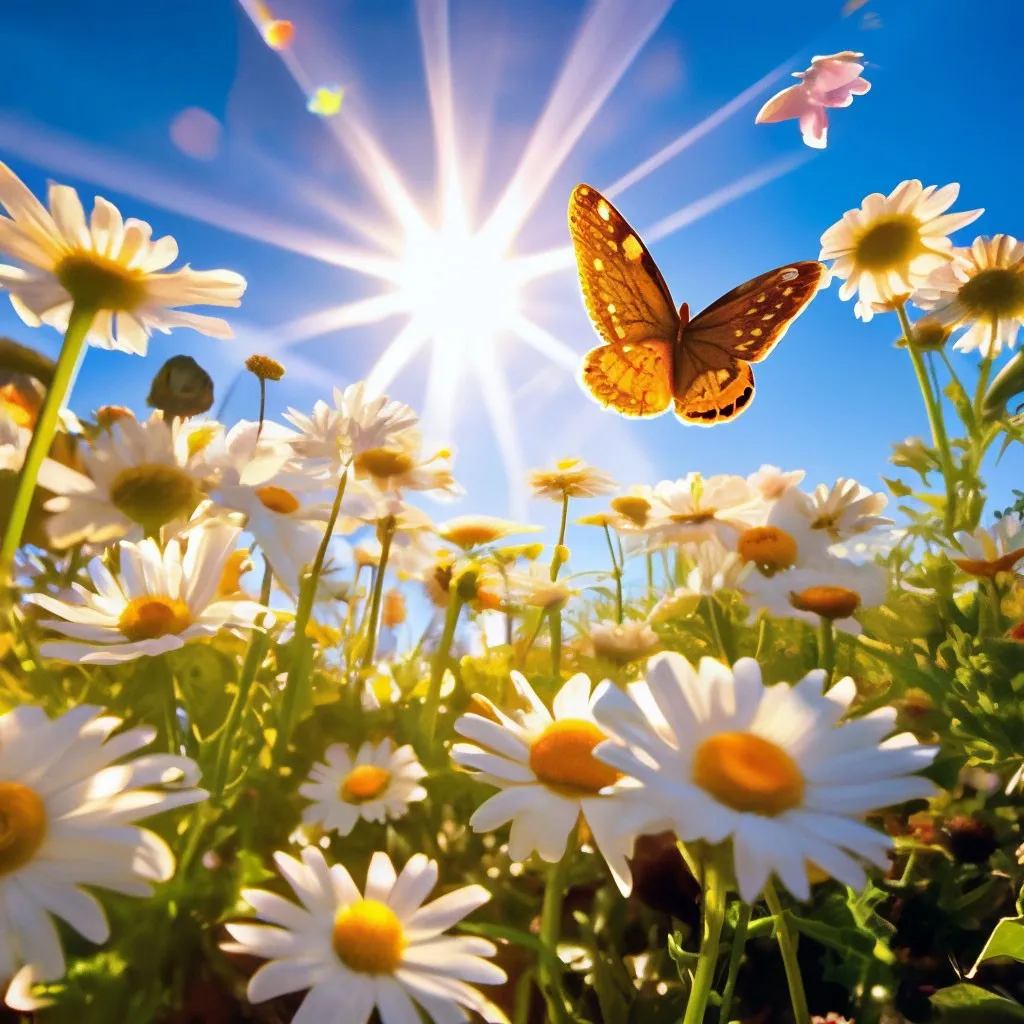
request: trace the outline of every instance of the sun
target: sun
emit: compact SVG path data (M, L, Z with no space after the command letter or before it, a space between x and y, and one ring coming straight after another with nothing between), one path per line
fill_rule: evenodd
M466 356L474 346L495 344L501 336L511 331L523 310L522 287L513 262L505 251L484 233L469 231L463 217L456 217L438 229L418 230L409 235L400 265L398 289L402 306L407 310L416 333L425 335L433 345L452 350L453 355Z

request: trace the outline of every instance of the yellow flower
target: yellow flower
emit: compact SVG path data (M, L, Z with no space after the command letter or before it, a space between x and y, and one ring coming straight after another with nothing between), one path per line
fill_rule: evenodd
M496 517L481 515L467 515L457 517L437 526L436 532L442 539L467 551L480 546L490 544L513 534L537 532L542 528L538 526L518 523Z
M940 189L935 186L924 188L918 179L901 182L887 197L877 193L868 196L859 209L849 211L823 234L820 259L834 261L830 271L844 282L838 294L845 301L858 292L861 303L882 303L918 289L934 270L953 259L953 249L948 234L973 222L984 211L976 210L953 214L945 213L959 195L959 184L950 184Z
M610 475L588 464L580 459L573 458L557 462L555 470L535 470L530 474L529 481L535 497L549 498L560 502L569 497L594 497L613 492L616 486Z
M25 266L0 266L0 282L9 292L15 311L30 327L44 324L66 331L72 303L97 310L86 340L94 346L145 355L152 330L168 333L175 327L187 327L212 337L231 338L231 328L221 319L180 310L187 305L239 306L247 282L240 275L226 270L196 271L187 266L169 273L165 270L178 256L178 245L169 235L152 241L150 224L131 218L125 221L115 206L98 196L88 223L76 190L64 185L50 184L48 210L7 166L0 162L0 202L10 217L0 217L0 250Z

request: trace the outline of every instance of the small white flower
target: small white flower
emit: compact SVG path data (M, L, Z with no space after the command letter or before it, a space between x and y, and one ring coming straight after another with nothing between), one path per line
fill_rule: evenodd
M690 473L684 478L674 481L663 481L655 487L649 529L655 540L676 543L717 539L728 545L746 528L763 522L766 509L761 494L742 477L723 474L705 478L699 473Z
M448 936L443 933L488 901L491 894L479 884L453 890L423 905L438 880L438 864L419 853L410 858L398 876L386 853L374 853L362 894L342 864L328 865L319 849L309 846L302 851L302 863L283 853L275 853L275 862L301 903L297 904L266 890L244 889L241 896L255 909L259 923L232 923L225 926L234 940L223 949L268 959L248 981L247 999L256 1004L289 992L308 990L292 1024L324 1024L343 1021L364 1024L376 1008L384 1024L418 1024L420 1007L434 1024L447 1024L467 1020L463 1007L490 1022L508 1023L505 1015L473 986L503 984L505 971L483 959L496 953L493 943L470 935Z
M1004 346L1015 347L1019 329L1024 323L1024 243L1009 235L999 234L990 238L978 237L969 248L955 249L953 261L938 268L914 298L915 304L931 311L929 318L949 328L969 327L954 344L955 350L968 352L976 350L986 359L997 357Z
M510 598L514 604L547 610L564 608L568 601L579 591L571 586L571 577L563 576L551 581L549 565L539 562L532 562L522 571L509 572L507 576Z
M861 303L886 303L910 295L925 283L930 273L953 258L953 247L948 234L975 221L983 211L977 210L954 214L944 213L957 200L959 184L923 187L918 179L901 182L887 197L877 193L868 196L859 209L850 210L822 235L820 260L834 260L830 272L844 282L839 291L840 299L847 300L858 293Z
M510 821L509 856L522 862L535 850L542 860L556 863L564 854L569 834L582 814L622 890L628 892L630 875L626 858L631 854L636 835L659 830L652 825L665 816L659 810L652 814L648 805L622 802L619 792L620 774L593 757L593 749L607 738L607 733L594 721L593 708L606 683L591 691L591 680L579 673L565 682L554 698L552 715L523 676L513 671L511 679L528 708L511 716L486 703L489 717L469 713L456 720L455 731L473 742L454 744L451 759L500 791L481 804L469 821L476 832L489 832Z
M882 567L872 562L857 564L831 555L811 568L796 568L767 577L756 571L750 571L741 584L753 609L763 608L773 615L800 619L816 624L823 618L831 621L836 628L848 633L860 634L860 626L854 616L859 610L880 605L886 598L887 575Z
M65 331L74 301L98 310L86 339L93 346L145 355L152 330L168 333L175 327L187 327L217 339L233 337L225 320L178 309L191 305L238 307L247 282L239 275L228 270L196 271L187 266L169 273L165 269L178 257L178 245L169 235L152 241L150 224L132 217L125 221L115 206L98 196L88 223L76 190L65 185L50 184L48 211L6 165L0 163L0 202L10 217L0 217L0 251L24 264L24 268L0 265L0 285L8 290L16 313L31 327L43 323Z
M44 506L52 513L46 527L54 543L63 547L85 540L100 543L126 536L135 540L175 522L187 522L203 496L203 488L210 482L211 470L204 460L204 433L175 422L172 426L156 413L142 423L127 415L95 439L90 446L82 446L81 456L88 476L68 474L57 489L61 492Z
M298 790L301 795L313 802L303 810L302 820L306 824L318 824L343 836L347 836L360 819L378 823L403 817L408 812L408 804L426 799L427 792L419 783L427 774L416 758L414 749L408 744L396 749L391 739L386 738L375 744L364 741L353 759L349 748L336 743L326 750L326 762L315 764L308 779Z
M809 898L808 863L857 890L865 883L863 859L885 868L892 839L857 820L867 812L934 792L933 783L912 773L929 766L937 749L921 746L910 733L884 739L895 725L896 709L887 707L838 725L856 696L855 682L847 676L823 695L825 672L815 669L792 687L784 683L765 687L757 661L743 657L732 669L705 657L696 671L679 653L657 655L648 666L646 687L636 684L627 695L612 685L602 690L593 709L599 724L618 739L598 746L596 756L642 784L625 792L623 799L651 806L651 813L667 815L681 841L717 844L730 838L740 897L753 904L773 872L798 900Z
M823 543L833 544L844 541L855 535L867 532L875 528L893 525L893 521L880 515L888 503L888 497L880 492L874 492L853 479L840 478L831 489L822 483L809 495L796 489L789 490L773 511L776 519L786 516L795 521L802 520L811 531L819 534Z
M39 707L21 706L0 717L0 903L5 909L0 936L0 983L14 977L6 1001L26 1010L39 1003L26 997L32 981L54 981L65 973L65 962L53 914L94 944L109 939L109 926L101 904L83 886L94 886L133 896L150 896L154 884L173 877L174 857L162 838L134 824L157 813L206 799L206 792L193 788L200 777L197 765L186 757L160 753L122 760L155 740L156 730L141 727L115 733L122 722L97 707L80 706L52 720Z
M623 664L643 659L653 654L660 644L660 638L646 621L628 621L622 622L607 621L594 623L586 628L585 645L595 656Z
M76 641L46 641L40 647L41 655L77 663L108 664L165 653L197 638L212 636L224 628L251 628L267 610L253 601L217 598L227 559L234 550L240 529L214 520L188 531L185 554L178 539L169 542L163 552L152 539L120 543L120 575L116 578L98 556L87 565L95 591L76 584L60 598L34 592L25 598L61 618L41 621L39 626L60 632ZM266 625L274 621L267 612Z
M757 490L766 501L775 501L782 497L784 493L800 484L806 475L804 470L784 471L774 465L764 464L757 471L746 478L748 483Z
M567 498L590 498L612 493L616 488L616 484L609 474L592 466L577 457L558 461L554 470L535 470L530 473L529 481L534 497L545 498L561 502Z

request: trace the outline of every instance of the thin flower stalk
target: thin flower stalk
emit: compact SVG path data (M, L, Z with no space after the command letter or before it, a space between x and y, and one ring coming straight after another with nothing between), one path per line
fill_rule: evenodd
M364 669L372 666L377 644L384 581L387 564L395 531L395 522L390 517L382 522L381 552L374 579L374 584L366 627L363 663Z
M775 933L783 963L789 989L795 1024L810 1024L810 1017L799 964L797 958L796 938L790 926L788 914L782 908L772 883L768 881L764 891L765 899L776 921Z
M712 856L704 864L703 928L697 965L682 1024L702 1024L711 994L717 965L720 941L726 913L727 895L726 885Z
M561 1022L569 1019L561 990L561 980L552 968L558 961L557 950L561 935L561 925L564 900L572 858L578 848L579 836L578 825L570 832L563 856L549 868L542 906L540 925L540 939L550 955L541 960L539 967L539 980L552 1020Z
M463 602L457 586L452 588L450 599L446 612L442 634L431 664L431 673L422 714L422 726L424 737L428 745L434 742L443 681L456 631Z
M615 586L616 606L616 621L620 624L623 620L623 601L622 578L623 571L615 552L609 528L606 523L603 527L608 547L612 565L612 574Z

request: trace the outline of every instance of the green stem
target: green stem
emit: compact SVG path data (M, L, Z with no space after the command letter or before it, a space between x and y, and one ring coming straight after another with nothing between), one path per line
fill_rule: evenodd
M259 379L260 393L258 427L256 437L257 444L260 438L265 418L266 388L266 382L262 375Z
M975 420L980 419L982 410L981 408L987 389L993 362L993 358L987 358L982 360L979 369L979 376L972 407L974 412Z
M990 608L993 618L993 635L999 636L1003 634L1002 623L1002 614L1001 599L998 585L995 579L985 579L985 584L990 604Z
M708 610L708 622L722 658L730 667L734 661L732 654L728 647L725 637L725 633L717 599L711 595L705 598L705 603Z
M72 309L59 357L31 438L18 479L17 488L0 547L0 571L4 582L8 582L29 515L39 473L43 463L49 452L58 427L61 411L69 394L85 349L86 338L97 311L90 307L76 304Z
M386 567L395 530L394 520L390 518L383 524L383 535L381 539L381 552L375 576L365 640L366 645L363 658L363 667L367 668L371 666L375 655Z
M307 628L310 621L321 574L347 485L348 470L341 477L322 540L310 571L301 579L292 642L292 656L287 677L278 728L272 753L273 764L279 764L287 749L294 729L299 706L299 690L305 691L310 682L313 647L313 642L307 635Z
M259 628L252 633L239 679L237 691L228 713L220 738L210 788L213 802L219 802L223 795L223 789L227 779L227 770L233 745L236 741L238 728L258 671L269 647L269 636L265 629ZM272 583L272 566L266 562L260 595L260 605L269 606ZM262 627L266 616L262 616L257 626Z
M561 564L558 549L563 547L567 528L569 497L566 493L563 498L560 524L556 549L552 559L550 577L553 582L557 578L559 569Z
M175 681L173 671L164 659L167 656L163 656L163 670L160 674L165 677L159 681L164 691L163 707L168 750L174 754L182 753L180 730L177 712L177 698L175 690Z
M621 623L623 619L622 569L617 559L613 544L609 527L605 524L603 527L612 563L612 574L615 582L616 604L616 622Z
M550 952L552 960L557 960L557 951L560 938L563 903L568 884L568 878L571 861L578 848L578 823L569 834L565 851L557 863L550 867L544 894L541 913L539 939ZM562 1021L567 1019L566 1009L562 1000L560 979L553 973L550 958L545 958L538 964L538 973L541 989L548 1004L550 1019Z
M953 459L942 416L940 397L934 394L921 352L914 345L912 328L903 303L896 308L906 344L926 407L934 444L938 451L946 492L946 507L944 519L944 528L948 536L954 528L956 520L956 496Z
M422 728L425 739L428 745L433 743L441 695L443 679L463 602L454 587L452 589L441 638L433 659L427 695L424 703L422 715Z
M782 957L794 1015L795 1024L810 1024L810 1018L797 956L797 949L795 937L790 927L788 914L783 911L772 882L766 884L764 895L769 908L777 923L776 936L780 952Z
M654 590L654 577L653 552L649 551L645 555L646 561L647 591L647 596L649 601L653 600Z
M767 614L762 614L759 622L757 643L754 658L759 661L770 643L770 630L771 626L769 618Z
M825 617L819 617L818 640L819 667L825 670L825 690L829 687L834 673L836 653L835 634L833 622Z
M752 909L747 903L741 903L738 918L733 937L726 983L722 995L722 999L719 1014L719 1024L729 1024L731 1019L730 1012L740 966L743 958Z
M712 988L717 964L721 934L725 919L727 891L724 879L720 877L714 858L708 858L704 865L704 900L703 929L697 965L682 1024L702 1024Z
M561 677L562 633L561 608L552 608L548 613L550 631L552 672L557 682Z

